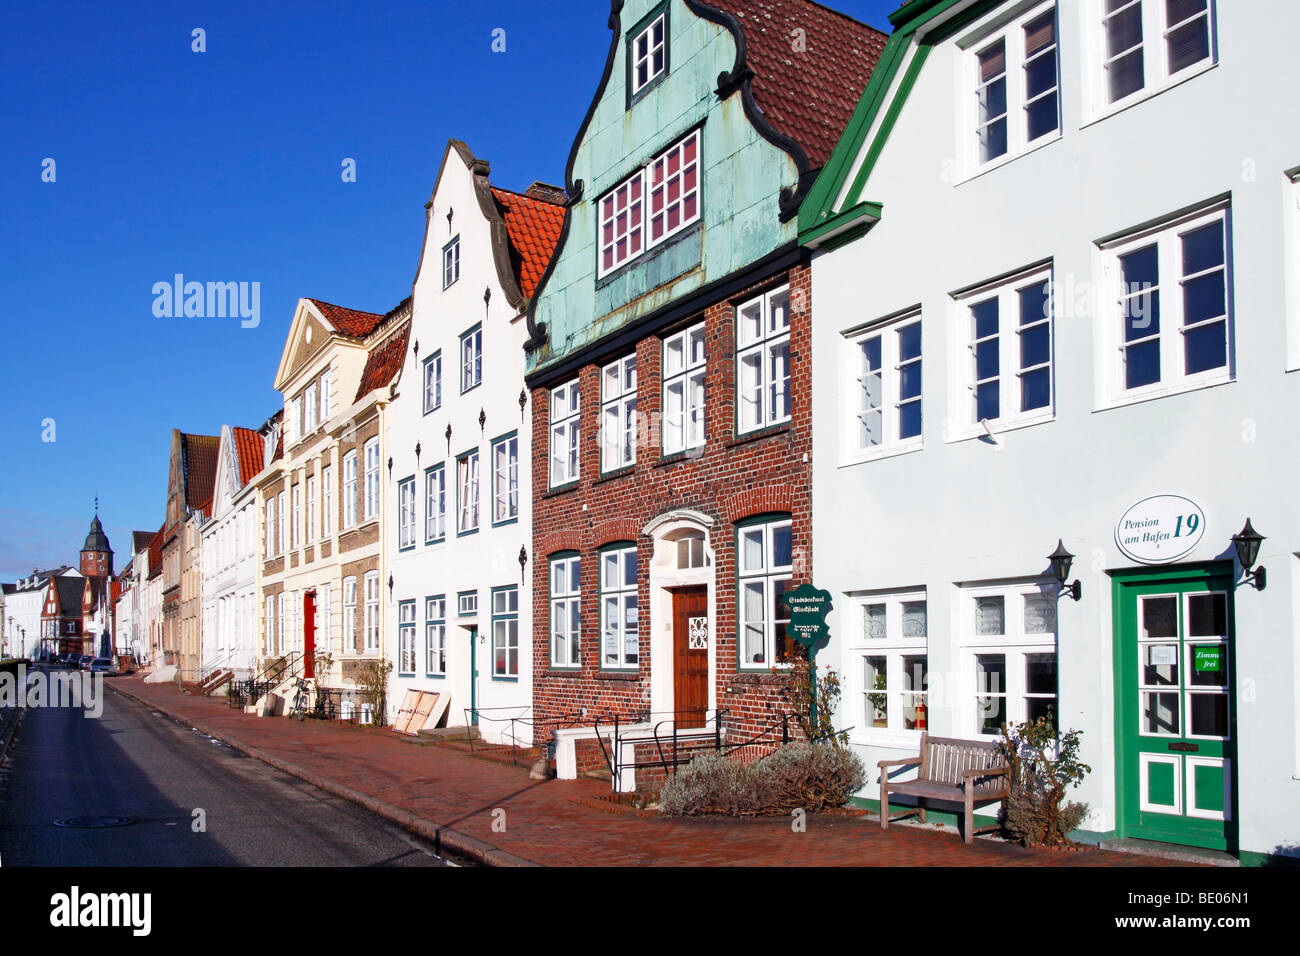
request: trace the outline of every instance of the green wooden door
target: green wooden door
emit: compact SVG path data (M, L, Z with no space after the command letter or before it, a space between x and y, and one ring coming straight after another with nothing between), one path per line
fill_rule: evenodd
M477 662L478 627L469 627L469 636L470 708L470 724L476 727L479 723L478 702L478 681L479 675Z
M1231 566L1214 566L1117 575L1115 582L1115 677L1119 835L1218 849L1235 846L1235 703L1233 691L1233 602Z

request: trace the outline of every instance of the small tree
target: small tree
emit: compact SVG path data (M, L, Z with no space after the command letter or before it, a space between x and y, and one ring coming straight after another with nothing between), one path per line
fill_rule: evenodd
M387 695L388 683L392 668L391 662L386 659L375 661L366 661L359 667L358 680L361 686L363 700L371 705L375 721L381 726L387 726Z
M833 719L842 694L839 675L830 667L818 668L815 699L811 684L811 665L805 653L797 653L789 673L788 698L805 738L813 742L827 742L837 747L847 746L849 738L848 730L836 731ZM812 718L814 702L816 715L815 723Z
M1092 768L1079 760L1082 731L1072 730L1059 735L1051 720L1041 717L1036 720L1009 727L1002 723L1003 739L998 746L1011 768L1011 794L1005 802L1003 826L1015 840L1027 846L1075 846L1068 834L1081 824L1088 811L1087 804L1064 801L1068 789L1079 785Z

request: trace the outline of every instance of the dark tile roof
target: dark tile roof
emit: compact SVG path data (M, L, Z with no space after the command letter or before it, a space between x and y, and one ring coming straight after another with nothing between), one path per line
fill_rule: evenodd
M390 384L401 370L409 338L410 322L407 318L398 330L386 337L382 343L370 350L355 399L359 401L362 397L375 389Z
M801 144L814 170L825 165L853 113L888 39L886 34L810 0L707 0L708 5L731 15L743 26L747 47L747 64L755 73L752 85L755 101L773 127ZM806 51L792 51L794 30L802 30Z
M144 531L133 531L132 538L132 554L136 554L147 549L155 533Z
M239 481L242 488L263 469L264 443L262 435L255 430L238 427L232 427L231 431L235 446L235 451L239 469Z
M502 212L512 249L512 262L520 289L526 300L530 299L548 264L558 242L564 218L563 193L555 188L534 183L524 195L493 186L492 192Z
M356 310L327 303L317 299L309 298L336 330L345 335L358 338L366 336L376 328L385 316Z
M52 579L55 584L56 594L60 616L81 616L82 603L86 579L78 577L56 577Z
M153 536L148 547L149 574L147 579L151 580L157 577L162 571L162 565L161 556L164 532L164 528L160 528Z
M185 468L186 502L187 507L196 508L213 497L220 442L219 436L213 436L182 434L185 454L184 459Z

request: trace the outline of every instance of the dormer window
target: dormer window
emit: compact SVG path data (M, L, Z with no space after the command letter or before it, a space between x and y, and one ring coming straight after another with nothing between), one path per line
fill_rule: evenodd
M666 73L668 60L667 33L667 11L665 9L651 16L649 23L642 29L634 33L629 50L629 82L630 96L634 97Z

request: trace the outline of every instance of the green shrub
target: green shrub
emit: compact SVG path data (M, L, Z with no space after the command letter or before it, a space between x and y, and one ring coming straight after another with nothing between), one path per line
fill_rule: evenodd
M712 814L735 816L785 815L798 808L813 813L844 805L853 794L865 784L866 772L857 754L826 744L795 743L784 746L762 760L743 766L733 763L720 754L712 753L697 757L670 780L661 793L661 811L668 816L690 816Z

